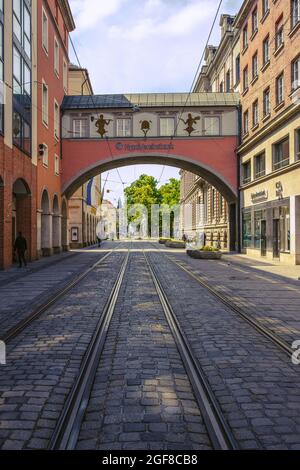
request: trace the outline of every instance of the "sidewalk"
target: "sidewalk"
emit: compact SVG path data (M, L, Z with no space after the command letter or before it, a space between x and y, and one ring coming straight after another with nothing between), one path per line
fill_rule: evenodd
M246 267L251 268L265 272L269 274L283 277L287 279L299 281L300 277L300 265L285 265L279 262L269 260L265 261L254 258L249 257L248 255L238 254L228 253L230 254L224 254L223 260L224 260L237 264L239 263Z

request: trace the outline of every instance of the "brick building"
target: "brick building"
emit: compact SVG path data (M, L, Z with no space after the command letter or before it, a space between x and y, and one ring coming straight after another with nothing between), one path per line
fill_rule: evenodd
M0 79L5 99L5 105L1 99L0 108L0 268L8 267L13 261L13 245L17 232L22 231L28 242L28 254L31 259L36 259L36 204L37 176L36 137L33 127L32 110L36 105L35 87L31 85L35 78L35 71L33 61L33 51L36 44L36 39L33 32L35 21L36 1L21 0L17 2L0 0Z
M37 203L38 207L37 216L37 250L39 255L48 256L54 253L58 253L63 249L67 249L69 242L67 222L67 201L61 198L60 161L62 157L61 152L60 138L61 130L60 109L64 96L68 90L68 69L69 65L68 48L68 35L75 27L68 1L64 0L39 0L37 8L37 101L38 105L36 112L37 123L38 145L41 150L37 165Z

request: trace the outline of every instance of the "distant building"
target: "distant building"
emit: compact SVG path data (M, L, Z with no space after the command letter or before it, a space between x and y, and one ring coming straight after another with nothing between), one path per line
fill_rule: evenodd
M97 215L97 209L101 202L101 174L97 177L93 178L87 183L80 187L68 200L69 218L69 224L71 236L70 243L71 248L85 247L96 243L96 228L99 219ZM93 95L93 90L87 69L79 67L70 63L68 78L68 95ZM80 116L74 116L70 124L71 126L70 132L78 138L84 138L87 127L84 120Z

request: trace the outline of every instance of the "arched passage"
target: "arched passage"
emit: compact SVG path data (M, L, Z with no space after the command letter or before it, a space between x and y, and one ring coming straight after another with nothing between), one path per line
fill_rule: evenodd
M0 175L0 269L4 269L4 183L2 178Z
M32 223L32 201L30 188L25 180L19 178L14 182L12 190L12 245L18 233L21 231L27 242L27 255L30 260L31 256L31 245L32 229L31 231Z
M42 194L41 203L41 247L43 256L52 256L52 216L50 210L50 202L48 192L45 188Z
M68 251L69 247L68 234L68 218L67 203L65 199L62 200L61 220L61 242L63 251Z
M61 217L59 205L58 197L56 194L53 199L53 205L52 234L53 252L56 253L60 253L61 251Z
M228 204L229 214L229 224L228 245L229 249L233 251L237 249L238 232L237 216L238 218L238 192L235 185L236 177L232 173L232 169L226 173L226 166L224 163L224 171L222 174L205 163L196 161L192 158L185 157L181 155L169 155L147 153L146 155L136 154L128 154L118 157L99 160L89 166L85 166L70 178L64 181L62 190L69 198L80 186L99 174L119 167L140 164L158 164L175 167L189 171L201 177L216 188L224 197ZM88 229L85 234L89 234Z

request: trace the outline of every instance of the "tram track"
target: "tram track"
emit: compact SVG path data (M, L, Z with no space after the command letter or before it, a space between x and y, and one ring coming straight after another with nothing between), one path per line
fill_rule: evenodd
M130 249L123 263L110 295L106 303L93 336L86 353L76 380L67 399L54 432L48 446L48 450L74 450L76 446L84 416L87 410L90 397L104 347L108 331L125 275L130 255ZM184 334L180 328L179 323L164 291L150 259L143 249L142 255L163 311L194 394L200 413L203 418L209 439L213 448L217 450L238 450L238 445L225 419L212 390Z
M246 312L214 287L208 284L202 277L191 270L185 265L185 266L161 250L158 251L165 256L166 260L167 259L196 281L204 288L208 291L224 305L241 318L262 335L270 341L279 349L283 352L290 357L295 352L288 343L275 333L269 328L264 325L258 320L252 317Z
M169 301L155 270L155 268L148 256L143 252L147 264L154 284L168 323L186 370L187 374L192 386L197 402L205 423L212 445L215 450L238 450L238 445L225 419L214 394L205 376L204 372L194 354L185 335L180 326L176 314Z
M95 332L91 340L81 365L77 378L67 399L55 430L49 443L48 450L70 450L75 449L83 417L87 408L91 390L97 370L99 361L104 345L111 319L113 314L128 262L129 256L129 249L127 255L121 266L118 276L98 322Z
M54 293L52 297L39 305L28 315L23 319L18 322L0 337L0 340L7 344L25 330L27 327L61 299L84 279L96 268L104 262L114 252L120 248L119 246L113 250L109 250L109 252L103 256L91 266L85 269L78 275L74 278L72 278L70 282L61 289Z

